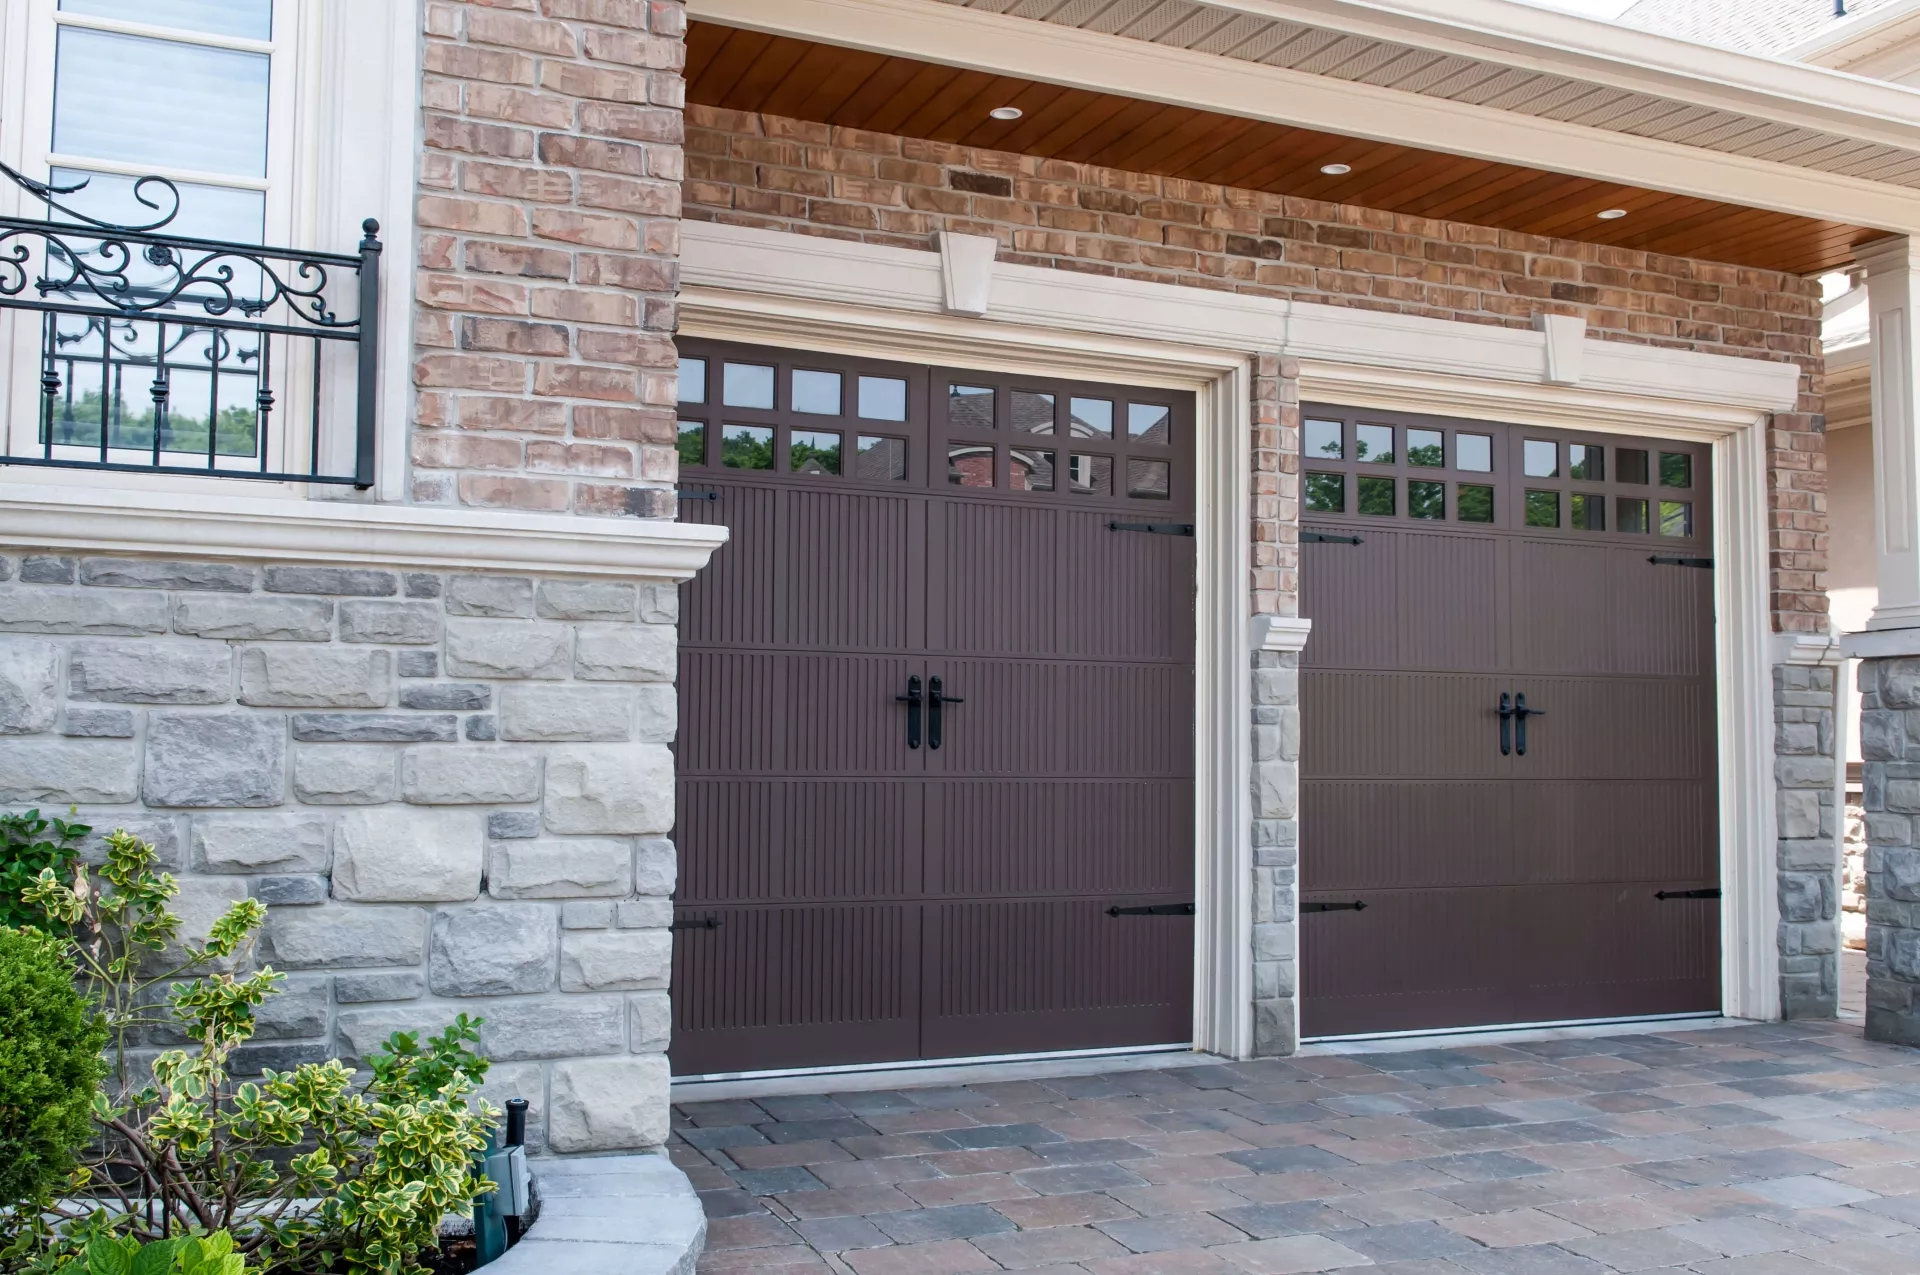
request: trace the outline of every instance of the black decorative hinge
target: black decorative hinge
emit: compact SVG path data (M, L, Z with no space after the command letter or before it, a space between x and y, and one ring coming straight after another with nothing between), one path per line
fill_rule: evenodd
M1657 900L1664 901L1670 899L1722 899L1722 889L1716 888L1695 889L1678 891L1658 891L1654 896Z
M1362 538L1356 535L1344 535L1302 530L1300 534L1301 543L1331 543L1357 545L1363 543Z
M1308 902L1300 904L1299 908L1302 913L1318 913L1342 911L1365 911L1368 905L1361 900L1351 902Z
M680 487L677 491L678 500L698 500L717 501L719 497L719 492L710 490L698 490Z
M1130 916L1195 916L1196 909L1194 903L1179 903L1129 907L1110 906L1106 913L1109 917Z
M1714 559L1705 557L1672 556L1654 555L1647 560L1654 565L1666 565L1706 569L1713 569Z
M669 928L674 931L691 930L715 930L723 923L716 915L708 914L698 919L689 917L675 917Z
M1196 533L1194 524L1117 521L1109 521L1109 529L1116 531L1127 531L1154 534L1193 537Z

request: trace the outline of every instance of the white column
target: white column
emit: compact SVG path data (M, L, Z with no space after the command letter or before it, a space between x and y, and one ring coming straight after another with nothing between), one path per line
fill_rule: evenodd
M1859 254L1859 262L1866 267L1871 344L1871 399L1876 498L1875 516L1879 601L1866 629L1873 630L1920 628L1920 441L1915 412L1916 367L1920 365L1920 243L1902 236L1869 247Z

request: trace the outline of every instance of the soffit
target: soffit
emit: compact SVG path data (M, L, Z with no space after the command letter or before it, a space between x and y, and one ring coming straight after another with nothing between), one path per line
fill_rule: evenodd
M1518 65L1511 65L1193 0L940 0L941 3L1390 89L1845 176L1920 189L1920 151Z
M1882 232L1870 228L1351 137L696 21L688 35L687 96L695 104L1191 180L1607 245L1804 274L1840 267ZM1012 125L990 119L987 109L1005 104L1022 107L1024 117ZM1319 167L1333 159L1354 165L1352 175L1324 176ZM1617 206L1632 214L1620 220L1598 221L1596 212Z

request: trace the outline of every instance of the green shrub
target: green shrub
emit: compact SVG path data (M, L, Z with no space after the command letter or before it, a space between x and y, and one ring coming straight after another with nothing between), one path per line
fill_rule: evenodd
M487 1063L468 1049L478 1023L463 1017L436 1038L396 1033L364 1079L336 1058L240 1082L229 1073L230 1056L254 1034L256 1012L284 977L251 957L267 909L255 898L237 900L198 943L182 941L179 917L168 907L178 888L148 843L116 830L99 870L66 878L45 867L22 897L48 930L63 935L64 974L94 996L121 1065L107 1085L81 1084L100 1141L86 1159L90 1185L40 1209L0 1211L0 1270L38 1275L95 1275L94 1263L130 1258L126 1275L170 1275L178 1262L153 1243L211 1231L227 1231L233 1248L206 1275L231 1275L225 1257L241 1257L261 1273L326 1271L331 1275L419 1275L441 1220L492 1188L472 1167L498 1112L472 1097ZM185 1034L191 1046L161 1051L142 1070L129 1065L126 1045L160 1025Z
M245 1257L235 1252L232 1236L222 1229L205 1236L183 1236L143 1243L131 1238L97 1235L85 1246L83 1258L70 1264L73 1275L244 1275L247 1268Z
M101 1054L107 1042L106 1025L74 986L72 970L58 942L31 930L0 929L0 1206L45 1199L64 1184L75 1167L74 1151L91 1139L90 1103L105 1069Z
M24 901L24 892L34 884L43 870L50 870L61 880L71 879L78 862L78 844L93 830L87 825L43 818L37 809L23 813L0 814L0 927L12 929L28 925L48 928L40 909Z

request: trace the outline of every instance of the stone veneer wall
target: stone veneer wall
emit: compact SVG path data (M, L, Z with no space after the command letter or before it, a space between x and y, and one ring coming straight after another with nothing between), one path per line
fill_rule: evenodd
M1867 969L1866 1032L1870 1039L1920 1046L1920 658L1862 659L1858 675L1862 698L1863 805L1867 839Z
M1841 812L1835 807L1835 669L1830 666L1779 665L1774 668L1778 897L1782 1011L1786 1018L1832 1018L1839 1005L1839 872L1835 846Z
M1778 273L978 148L694 105L687 107L685 217L927 250L939 230L995 236L1005 262L1478 323L1525 326L1537 312L1579 315L1598 338L1795 363L1803 371L1797 411L1775 414L1767 431L1772 627L1785 633L1826 631L1826 475L1817 281ZM1782 1001L1789 1016L1829 1016L1837 1002L1836 893L1810 865L1830 812L1832 732L1832 671L1783 666L1775 669ZM1268 652L1256 657L1253 928L1256 1050L1288 1053L1296 1044L1293 1006L1297 944L1297 657ZM1267 355L1254 370L1250 601L1253 613L1289 616L1298 612L1299 408L1296 370Z
M290 975L239 1062L243 1071L335 1055L358 1059L394 1029L437 1029L458 1012L486 1018L481 1043L495 1061L487 1093L530 1100L532 1140L565 1153L658 1145L666 1136L673 851L671 844L677 590L668 583L356 569L341 566L27 556L0 560L0 801L55 814L73 803L98 836L121 826L153 842L181 880L180 909L193 933L248 893L270 904L259 958Z

